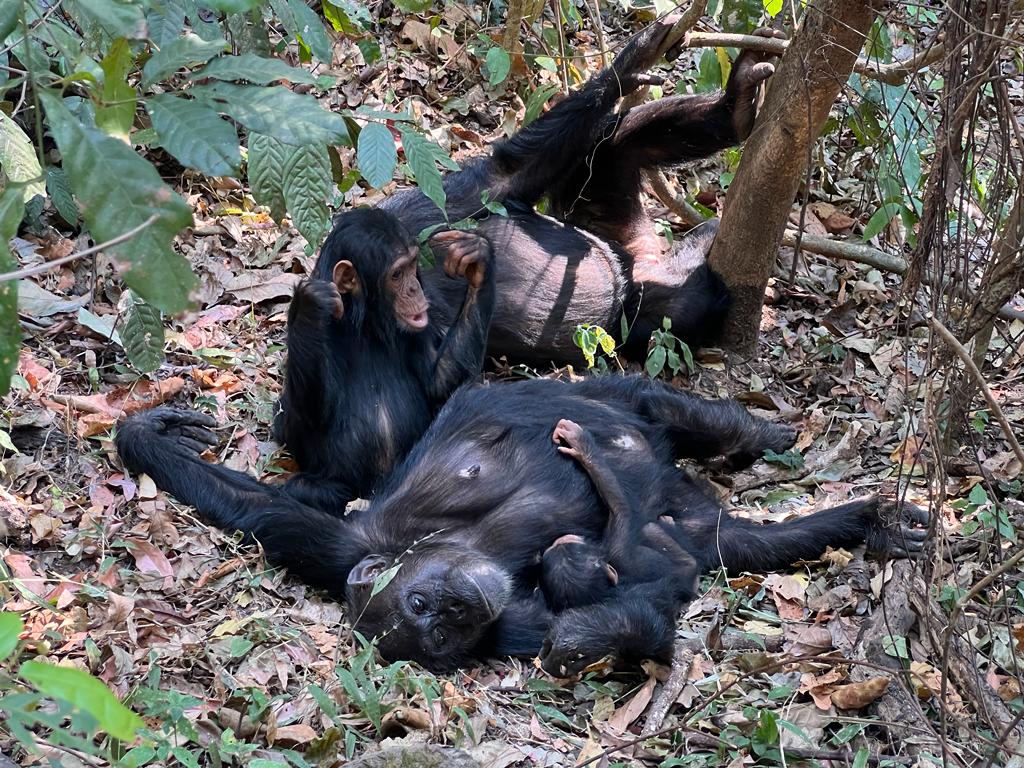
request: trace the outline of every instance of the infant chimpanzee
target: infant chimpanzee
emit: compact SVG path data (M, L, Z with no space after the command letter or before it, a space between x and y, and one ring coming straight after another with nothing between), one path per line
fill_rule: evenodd
M697 562L674 538L675 522L669 515L654 519L652 510L642 501L637 509L631 505L606 457L607 451L594 440L592 435L575 422L562 419L556 426L552 436L560 452L575 459L589 476L608 511L608 521L602 542L589 541L578 535L564 535L555 540L542 555L541 588L548 604L555 612L604 601L618 585L670 579L679 599L685 602L696 596ZM629 453L650 452L650 445L637 432L616 440L616 446Z

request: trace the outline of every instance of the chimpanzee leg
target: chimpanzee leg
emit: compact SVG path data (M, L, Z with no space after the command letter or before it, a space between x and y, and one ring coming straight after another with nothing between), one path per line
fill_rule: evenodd
M581 382L575 385L580 393L595 399L628 403L636 412L653 423L667 429L674 444L677 456L701 459L724 456L730 468L746 467L761 457L766 449L782 452L791 447L796 438L796 432L792 427L767 421L752 415L739 403L730 399L707 399L674 389L666 383L639 377L605 377Z
M871 551L900 557L921 550L928 531L913 525L928 523L928 512L908 504L902 505L877 497L870 497L822 510L792 521L774 524L759 524L733 517L724 511L690 510L679 517L677 522L704 550L705 568L723 565L732 572L747 571L761 572L786 567L797 561L818 558L827 547L851 547L866 542ZM708 499L708 506L717 506Z

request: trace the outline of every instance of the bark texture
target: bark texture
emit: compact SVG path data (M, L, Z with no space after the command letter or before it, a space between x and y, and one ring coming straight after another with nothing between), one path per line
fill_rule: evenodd
M787 218L807 166L811 147L824 125L833 102L850 75L882 0L815 0L808 5L792 41L777 68L753 132L745 146L742 162L728 193L722 217L722 225L709 257L711 266L723 277L734 295L734 305L727 320L724 343L729 350L749 358L756 350L765 288L777 255Z

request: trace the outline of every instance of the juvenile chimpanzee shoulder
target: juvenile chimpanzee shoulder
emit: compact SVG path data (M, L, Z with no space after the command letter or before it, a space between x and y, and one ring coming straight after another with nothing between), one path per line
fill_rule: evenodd
M378 637L381 652L387 659L414 659L440 670L498 653L541 654L544 668L556 674L574 674L607 653L622 659L669 658L680 588L672 579L617 586L604 602L554 613L536 594L536 553L561 536L574 533L600 541L609 516L586 471L576 461L559 459L550 429L560 419L601 426L601 435L640 431L650 446L649 460L631 467L647 488L665 488L666 512L685 535L671 536L704 570L722 565L731 570L764 571L818 556L827 545L847 547L866 540L873 547L895 553L920 549L925 532L912 526L928 518L922 511L873 498L860 499L789 522L762 526L732 516L676 468L676 459L722 456L738 465L768 449L784 451L796 438L793 429L755 418L734 401L704 400L642 379L606 377L573 384L531 381L462 389L448 401L429 430L365 510L339 519L242 474L202 460L197 453L213 439L209 417L162 407L130 418L117 432L117 449L127 469L146 474L217 527L242 531L261 544L269 560L289 568L295 576L343 596L361 633ZM514 481L485 483L441 473L448 481L416 487L405 479L429 474L430 466L450 467L453 446L466 453L466 441L475 444L468 452L507 461L504 474ZM630 495L632 486L615 476Z
M482 368L487 332L495 303L490 243L478 234L450 231L436 234L431 241L449 281L460 281L461 305L456 314L446 313L444 323L433 316L430 301L419 280L418 246L401 222L381 210L361 209L341 214L324 244L311 279L299 285L289 309L287 377L274 426L275 437L292 451L302 471L287 483L286 491L300 500L329 511L342 512L349 499L369 494L375 483L403 457L428 426L434 414L457 387L477 375Z

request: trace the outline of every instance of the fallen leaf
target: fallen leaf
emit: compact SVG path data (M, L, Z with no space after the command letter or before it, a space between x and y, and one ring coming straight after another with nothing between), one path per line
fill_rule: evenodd
M657 681L655 677L650 676L633 697L624 705L616 710L607 721L609 726L620 733L625 733L628 728L649 706Z
M28 556L8 549L3 556L4 561L10 569L12 574L20 583L26 589L38 596L43 597L47 592L47 586L44 578L38 575L34 569L33 561Z
M170 588L173 584L174 572L170 562L161 550L150 542L142 539L127 539L126 544L129 551L132 555L140 572L163 576L163 588Z
M880 676L860 682L837 687L831 694L832 704L841 709L860 709L872 703L882 695L888 686L890 678L886 676Z
M276 728L271 741L268 734L268 740L272 744L279 744L283 746L299 746L310 742L317 738L317 734L312 727L306 724L295 724Z

